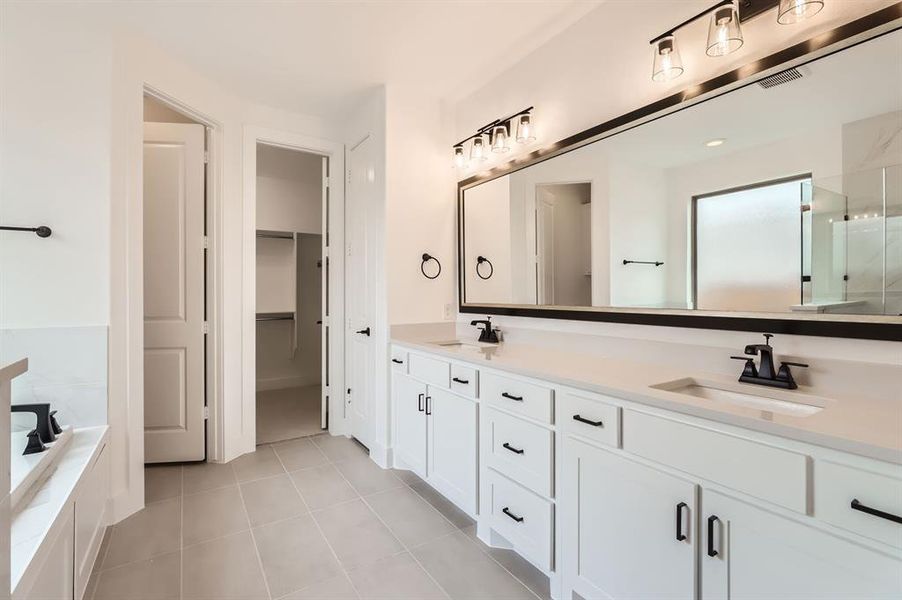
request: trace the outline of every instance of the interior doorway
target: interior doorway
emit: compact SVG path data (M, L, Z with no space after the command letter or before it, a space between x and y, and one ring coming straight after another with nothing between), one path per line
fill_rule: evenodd
M201 461L206 459L206 343L207 320L206 297L206 230L207 198L206 155L207 127L150 96L144 97L143 180L144 434L144 458L147 463Z
M256 142L256 269L255 394L256 444L265 444L314 435L328 428L328 403L325 391L329 373L327 320L328 314L328 186L329 158L316 153L264 143Z

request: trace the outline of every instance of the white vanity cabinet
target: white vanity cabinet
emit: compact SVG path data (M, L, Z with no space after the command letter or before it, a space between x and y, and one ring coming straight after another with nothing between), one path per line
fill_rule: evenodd
M686 599L693 597L695 588L697 487L692 481L637 462L619 454L576 438L568 437L565 441L561 498L558 505L564 543L562 560L564 576L574 591L586 598L663 598Z
M73 584L74 572L74 540L73 531L74 515L71 504L64 513L60 515L62 522L56 538L52 543L43 559L41 566L35 571L30 588L26 592L17 590L13 595L13 600L71 600L75 597Z
M395 466L413 469L458 506L477 517L477 536L490 545L513 549L549 576L555 600L658 598L708 600L861 599L902 598L902 466L776 435L527 376L522 369L512 372L480 358L446 359L439 353L392 348Z
M902 598L902 561L886 553L878 551L796 519L784 516L758 506L754 501L737 499L709 490L704 490L702 499L701 532L703 538L701 563L702 595L703 600L726 599L757 599L768 598L784 600L822 598L860 599ZM887 522L886 527L900 527Z
M407 362L409 373L396 362L392 373L393 439L394 467L412 470L466 512L475 516L477 508L478 433L478 404L475 398L450 392L450 366L448 362L410 352ZM393 350L392 356L403 361L400 352Z

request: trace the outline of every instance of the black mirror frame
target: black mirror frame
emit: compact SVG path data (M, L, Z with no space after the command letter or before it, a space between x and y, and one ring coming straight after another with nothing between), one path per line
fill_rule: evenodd
M460 312L512 316L738 331L766 331L784 334L894 341L902 341L902 316L847 315L843 320L818 317L801 318L796 315L783 316L764 312L761 317L718 312L646 310L610 307L571 308L491 304L466 304L465 299L464 237L464 190L663 117L754 83L775 73L816 60L898 30L902 28L902 1L892 5L682 91L573 135L502 165L459 181L457 191L458 217L458 303Z

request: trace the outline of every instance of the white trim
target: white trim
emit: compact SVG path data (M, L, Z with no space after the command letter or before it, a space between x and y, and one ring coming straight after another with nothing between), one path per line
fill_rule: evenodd
M280 147L329 156L331 188L329 196L330 248L344 248L344 224L345 186L338 184L339 178L335 175L345 173L345 147L340 143L290 132L245 125L243 144L243 209L242 308L242 394L239 425L236 439L226 436L226 456L228 460L241 454L254 451L256 443L256 429L255 416L256 394L255 352L256 324L256 149L258 142ZM340 326L344 321L344 252L330 252L330 320L332 327L330 338L330 390L337 391L344 390L344 328ZM333 394L329 397L329 430L332 435L345 435L346 427L343 408L343 394ZM340 328L340 335L336 335L335 328Z

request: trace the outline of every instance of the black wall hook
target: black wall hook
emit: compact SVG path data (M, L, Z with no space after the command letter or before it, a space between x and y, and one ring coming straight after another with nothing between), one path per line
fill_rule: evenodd
M485 280L489 279L493 276L494 270L493 265L490 260L485 257L481 255L477 257L476 273L479 278ZM480 266L486 262L489 266L489 272L487 276L483 276L480 270Z
M33 232L39 237L44 238L51 237L52 231L48 226L29 227L1 226L0 225L0 230Z
M433 256L427 253L423 253L422 257L421 268L421 272L423 276L430 280L435 279L441 274L442 269L441 264L439 260ZM434 260L438 267L438 271L433 275L431 276L426 273L425 267L427 262Z

